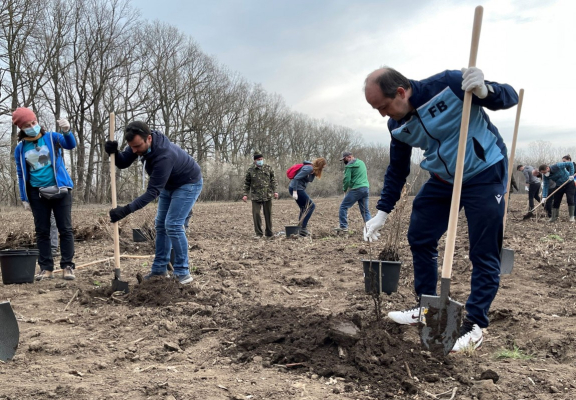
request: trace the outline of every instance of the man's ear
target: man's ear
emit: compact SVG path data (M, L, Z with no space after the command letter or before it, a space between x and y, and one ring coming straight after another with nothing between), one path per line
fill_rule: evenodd
M406 94L406 90L404 88L400 87L397 90L397 95L398 95L403 99L405 98Z

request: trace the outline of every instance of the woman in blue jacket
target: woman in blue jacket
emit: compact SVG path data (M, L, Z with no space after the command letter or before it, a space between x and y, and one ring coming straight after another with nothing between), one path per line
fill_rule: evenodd
M36 240L39 253L38 263L41 269L40 273L36 276L36 280L53 278L54 262L51 249L50 230L51 226L50 219L53 211L60 237L61 255L60 265L63 272L63 278L67 280L75 279L74 271L75 265L73 261L74 253L74 246L71 216L72 197L70 192L73 187L72 179L66 170L61 149L72 149L76 147L76 141L70 130L70 124L65 118L57 121L63 133L48 132L38 124L37 118L33 111L27 108L17 108L12 115L12 121L20 130L18 137L19 142L15 149L15 159L19 186L20 198L25 210L31 210L33 214L36 234Z
M318 158L313 161L304 161L303 165L294 178L290 181L289 188L289 193L297 203L300 209L299 219L300 233L301 236L308 236L311 234L307 229L308 222L315 208L315 204L310 198L305 191L308 183L313 181L315 177L321 178L323 168L326 166L326 160L323 158Z

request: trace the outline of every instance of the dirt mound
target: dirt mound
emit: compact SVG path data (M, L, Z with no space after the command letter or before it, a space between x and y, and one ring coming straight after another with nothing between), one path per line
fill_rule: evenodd
M279 364L288 369L316 374L322 377L334 377L357 383L356 389L364 385L372 385L376 392L382 394L403 390L410 394L415 394L419 391L410 381L412 374L431 380L433 375L444 378L452 375L453 366L449 358L440 360L432 357L428 352L414 350L414 344L400 340L399 335L401 328L393 324L382 322L364 322L358 314L349 319L344 316L321 315L311 308L282 307L269 305L255 308L248 313L247 320L252 322L245 325L235 338L236 347L226 353L239 363L253 360L256 355L262 357L264 364L270 366Z

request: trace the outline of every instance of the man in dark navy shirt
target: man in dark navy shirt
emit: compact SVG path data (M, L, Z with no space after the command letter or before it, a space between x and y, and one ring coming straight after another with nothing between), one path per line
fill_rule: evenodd
M174 248L174 276L180 283L185 284L192 282L188 265L188 243L184 228L185 222L202 189L203 181L200 166L191 156L158 131L153 131L143 122L135 121L128 124L125 129L125 139L129 145L121 152L118 151L118 143L114 141L106 141L105 150L108 154L115 153L115 165L120 169L127 168L140 157L143 167L150 178L146 192L127 205L109 210L111 222L115 222L140 209L159 197L157 214L155 219L156 237L156 253L151 272L144 278L148 279L154 276L167 276L167 266L170 261L171 248Z

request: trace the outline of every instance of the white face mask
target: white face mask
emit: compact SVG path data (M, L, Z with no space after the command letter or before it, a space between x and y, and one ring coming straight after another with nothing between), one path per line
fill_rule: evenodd
M545 178L546 177L549 177L550 173L551 172L548 172L544 173Z
M257 166L263 166L264 162L263 160L257 160L256 163Z

